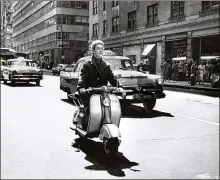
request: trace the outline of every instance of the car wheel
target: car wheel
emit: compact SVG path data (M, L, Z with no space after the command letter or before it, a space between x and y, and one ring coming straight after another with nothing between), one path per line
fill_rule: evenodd
M3 80L5 85L6 83L7 85L7 80Z
M11 85L14 86L15 86L15 80L11 80Z
M156 99L151 99L147 100L149 99L146 99L142 100L145 111L148 116L152 113L153 108L154 108L156 103Z
M37 80L36 82L36 86L40 86L40 80Z

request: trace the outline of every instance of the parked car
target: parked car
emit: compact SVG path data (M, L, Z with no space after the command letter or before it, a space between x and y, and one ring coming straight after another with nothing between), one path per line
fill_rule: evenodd
M0 75L2 77L0 77L2 81L3 75L3 69L5 68L6 62L5 60L1 60L1 74Z
M69 64L65 67L65 71L68 72L72 72L75 66L75 64Z
M59 74L57 75L59 75L61 71L65 71L65 67L68 65L65 64L57 64L57 66L53 67L52 70L53 75Z
M156 100L165 97L162 86L163 82L162 77L158 75L148 74L136 71L133 65L132 60L127 57L121 56L104 56L103 58L110 66L113 72L114 76L122 76L119 80L123 86L125 90L127 95L131 95L131 98L125 100L121 100L123 106L128 106L132 103L138 103L142 102L147 114L150 114L156 103ZM82 67L84 63L92 57L87 56L79 59L76 64L74 68L73 72L61 72L60 77L60 89L67 93L68 100L71 100L72 96L77 90L77 85Z
M24 57L20 57L16 59L9 59L7 62L6 66L3 70L3 80L6 85L7 81L11 81L12 86L13 86L17 83L15 82L28 82L26 83L32 82L36 82L36 86L40 86L40 82L43 78L43 71L35 67L31 66L31 64L32 60L23 58Z

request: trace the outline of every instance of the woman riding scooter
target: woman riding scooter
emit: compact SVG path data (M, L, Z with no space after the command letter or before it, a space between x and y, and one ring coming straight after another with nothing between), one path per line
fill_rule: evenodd
M109 65L103 60L104 44L105 43L100 40L94 40L91 45L92 53L93 53L90 60L89 60L83 65L78 83L77 88L78 92L84 106L84 110L85 110L87 117L89 114L89 102L91 95L92 94L87 93L86 89L90 87L96 87L107 86L108 80L113 87L119 87L119 91L123 92L122 84L121 86L120 82L115 79L111 69ZM88 118L84 117L83 120L84 128L86 128ZM75 120L74 124L76 124L78 120Z

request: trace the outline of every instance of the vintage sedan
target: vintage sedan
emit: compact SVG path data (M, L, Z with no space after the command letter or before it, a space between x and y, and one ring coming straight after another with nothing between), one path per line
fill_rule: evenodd
M61 71L65 71L65 67L68 65L64 64L57 64L57 66L53 67L52 66L52 71L53 75L57 75L55 74L59 75Z
M164 98L165 94L163 93L163 89L162 87L163 81L162 77L158 75L148 74L136 71L133 66L132 60L127 57L121 56L104 56L103 58L110 66L113 71L115 77L120 76L120 79L118 79L123 86L129 98L125 99L126 100L121 100L121 105L125 106L129 106L133 103L137 103L142 102L147 114L149 115L154 107L157 99ZM73 72L61 72L60 77L60 89L67 93L68 98L70 101L72 96L77 90L77 85L79 78L81 69L83 65L86 61L91 58L88 56L82 58L78 60L74 68Z
M32 66L31 65L32 60L26 59L22 57L18 57L17 59L9 59L5 68L3 71L3 79L4 83L7 83L7 81L11 81L12 86L13 86L17 83L15 82L28 82L26 83L32 82L36 82L36 86L40 86L40 82L43 78L43 72L42 70Z
M5 68L6 62L5 60L1 60L1 77L0 77L2 81L3 75L3 69Z

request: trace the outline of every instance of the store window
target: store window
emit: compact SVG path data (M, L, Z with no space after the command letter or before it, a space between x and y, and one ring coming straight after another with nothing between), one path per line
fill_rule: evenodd
M211 8L219 7L220 5L220 1L202 1L202 9L203 11L213 9Z
M134 11L129 13L128 14L128 28L131 29L135 28L136 26L136 11Z
M94 24L93 25L93 37L97 37L98 35L98 23Z
M119 1L112 1L112 7L115 7L119 5Z
M112 18L112 32L118 32L119 30L119 16Z
M106 35L107 33L107 23L105 19L103 22L103 35Z
M98 1L93 1L93 15L97 14L98 12Z
M172 18L184 15L184 1L171 1L171 18Z
M147 9L147 24L151 24L157 22L158 16L158 4L153 4L155 5L148 6Z
M107 10L106 9L107 3L107 1L103 1L103 11Z

